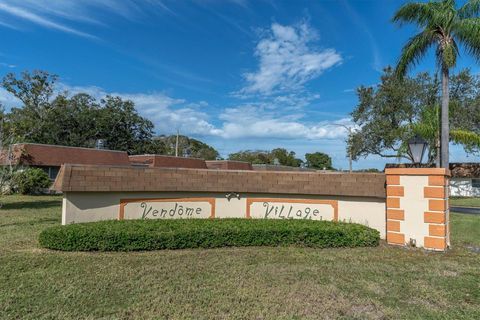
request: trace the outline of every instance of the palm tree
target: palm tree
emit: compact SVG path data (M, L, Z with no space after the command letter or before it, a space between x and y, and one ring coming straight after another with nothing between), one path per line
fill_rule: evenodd
M439 136L439 130L440 124L439 122L440 106L436 105L424 107L421 111L417 122L413 123L409 123L405 125L404 130L409 133L410 136L418 135L425 139L431 147L429 148L427 164L431 164L436 162L439 150L438 146ZM463 145L466 150L475 150L480 148L480 135L478 135L474 132L464 129L455 128L449 132L452 142ZM405 140L399 150L405 152L408 150L408 142Z
M462 45L468 53L480 60L480 0L469 0L461 7L457 9L455 0L443 0L424 3L408 3L402 6L393 17L393 21L402 25L406 23L414 23L422 30L410 39L404 46L396 68L396 74L402 76L406 74L408 68L418 63L430 48L435 45L438 69L441 70L442 78L441 121L440 139L441 155L440 154L441 167L449 168L449 116L448 112L449 100L449 72L451 68L455 67L459 50L458 44Z

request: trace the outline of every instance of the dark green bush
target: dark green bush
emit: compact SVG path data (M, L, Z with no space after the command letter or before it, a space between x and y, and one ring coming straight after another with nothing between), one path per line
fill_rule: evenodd
M342 247L375 246L379 244L379 232L375 230L362 225L337 222L304 220L222 219L185 219L183 220L141 220L107 221L51 227L41 232L39 239L41 246L52 249L67 251L127 251L192 248L208 248L238 246L277 246L296 245L310 247Z
M48 176L46 172L39 168L25 168L27 169L17 171L13 176L12 183L13 181L13 189L17 192L23 194L37 194L43 189L50 187L51 181Z

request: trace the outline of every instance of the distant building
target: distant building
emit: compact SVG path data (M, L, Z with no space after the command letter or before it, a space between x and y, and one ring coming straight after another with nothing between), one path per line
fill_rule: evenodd
M24 143L20 144L15 144L11 146L11 152L4 150L0 153L0 164L5 165L24 166L42 168L49 176L51 180L55 179L62 164L68 163L71 164L97 165L125 165L129 166L130 162L127 153L122 151L104 150L89 148L72 147L29 143Z
M314 172L312 171L317 171L319 170L311 168L303 167L295 167L282 165L268 164L252 164L253 170L260 171L307 171ZM328 170L321 170L325 172Z
M136 166L159 167L175 167L186 168L207 169L207 166L205 160L196 158L190 158L170 156L163 155L149 154L143 155L133 155L129 156L130 164Z
M230 170L253 170L252 166L250 163L241 161L227 160L207 160L206 163L208 169Z
M24 167L35 167L40 168L46 172L53 181L56 177L62 164L102 165L125 166L160 167L201 169L234 170L281 171L317 171L313 169L295 167L291 167L279 165L253 165L247 162L227 160L205 160L196 158L178 157L163 155L152 154L136 155L128 155L127 152L95 148L88 148L52 145L29 143L13 144L9 151L4 149L0 154L0 165L4 166L9 165Z
M480 197L480 163L451 163L450 166L451 173L450 186L450 196L475 197Z

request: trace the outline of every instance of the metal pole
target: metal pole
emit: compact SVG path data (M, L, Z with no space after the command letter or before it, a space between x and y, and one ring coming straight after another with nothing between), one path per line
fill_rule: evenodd
M347 154L348 152L349 164L349 172L351 173L353 172L352 161L352 154L350 149L349 148ZM344 128L348 131L349 137L352 135L352 128L347 126L348 125L338 124L334 124L332 125L340 126Z
M348 153L349 155L349 172L351 173L353 172L352 165L352 155L350 149Z
M176 141L175 150L175 156L178 157L178 153L179 137L179 129L177 129Z

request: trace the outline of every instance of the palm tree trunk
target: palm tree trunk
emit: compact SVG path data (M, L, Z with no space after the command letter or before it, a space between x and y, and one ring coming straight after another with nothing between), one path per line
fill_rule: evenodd
M442 93L441 116L441 167L449 169L449 70L445 66L442 70Z

